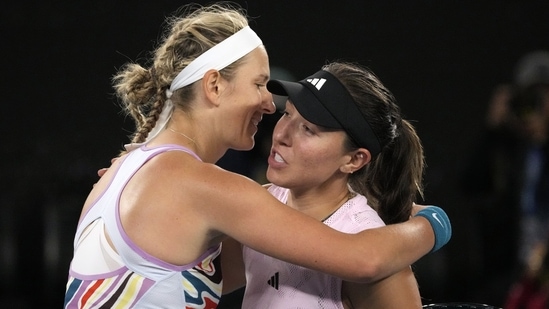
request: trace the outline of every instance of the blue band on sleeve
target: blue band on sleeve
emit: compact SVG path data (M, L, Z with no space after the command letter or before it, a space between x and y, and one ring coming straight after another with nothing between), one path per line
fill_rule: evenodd
M435 244L431 252L435 252L445 245L450 240L452 233L452 229L451 224L449 218L442 208L435 206L430 206L419 211L415 216L421 216L427 219L430 223L433 229L435 237Z

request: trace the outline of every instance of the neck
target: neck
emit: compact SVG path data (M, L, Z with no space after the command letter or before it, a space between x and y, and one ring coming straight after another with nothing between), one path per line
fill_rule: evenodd
M308 190L305 192L298 192L294 190L290 190L290 194L288 196L287 204L292 207L320 221L323 221L340 208L345 203L354 196L348 189L348 188L345 184L345 187L334 190L326 190L321 188L317 188L313 190Z
M170 120L166 126L166 129L163 134L164 139L157 141L161 143L172 143L177 140L177 143L190 148L201 158L203 162L213 164L221 158L228 149L218 142L218 134L214 131L215 127L204 125L206 123L210 123L213 121L197 109L191 115L176 108L173 113Z
M175 130L171 128L168 128L168 130L170 130L172 132L180 135L192 142L194 145L194 146L198 148L198 146L195 140L187 135L181 132Z

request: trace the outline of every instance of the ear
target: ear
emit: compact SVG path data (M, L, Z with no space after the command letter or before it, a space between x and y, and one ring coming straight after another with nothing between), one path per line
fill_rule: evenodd
M355 150L350 154L350 158L347 163L343 165L340 169L342 172L350 174L362 168L371 161L371 154L368 149L362 148L357 149L359 150Z
M221 75L217 70L212 69L207 71L201 81L202 90L208 100L217 106L220 104L220 97L224 90L225 85L225 81Z

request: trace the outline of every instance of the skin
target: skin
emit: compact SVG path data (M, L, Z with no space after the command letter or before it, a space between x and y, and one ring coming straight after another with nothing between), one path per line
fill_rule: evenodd
M349 194L347 185L350 172L359 169L369 162L371 158L369 151L363 148L349 152L344 150L345 133L341 130L327 130L309 122L301 116L292 103L288 100L285 112L274 128L272 150L268 162L267 178L271 183L290 189L287 205L321 222L348 200ZM359 283L344 281L342 285L342 299L344 308L422 308L421 300L416 280L409 266L393 275L371 283ZM223 276L228 289L243 286L246 282L240 244L234 241L224 241L223 258L242 268L231 267L232 272ZM233 283L228 276L235 276Z
M251 149L254 144L253 138L262 115L274 112L272 97L264 86L270 74L267 53L263 47L259 47L246 56L244 63L230 81L225 79L215 70L208 71L202 80L194 84L197 95L188 114L175 110L168 127L192 138L196 144L179 134L166 129L148 144L152 147L167 144L177 144L191 148L203 161L199 161L190 155L179 151L166 152L150 160L132 177L123 191L120 202L120 214L123 227L130 238L146 252L166 262L177 265L184 265L193 261L209 248L218 244L228 236L267 255L344 278L350 281L369 282L387 276L412 263L432 249L434 237L429 221L420 217L411 219L409 224L401 224L352 235L337 232L289 207L285 207L261 186L250 179L224 170L213 164L229 149ZM125 156L121 156L105 173L93 189L84 206L84 213L107 186ZM257 205L261 205L261 212L257 211Z

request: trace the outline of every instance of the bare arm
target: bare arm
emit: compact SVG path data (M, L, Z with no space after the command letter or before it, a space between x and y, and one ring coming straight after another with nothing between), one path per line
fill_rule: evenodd
M212 228L232 237L241 243L260 252L288 262L331 274L349 281L369 282L386 277L410 265L427 253L433 248L434 240L433 230L428 220L422 217L415 217L404 223L396 224L380 228L367 230L358 234L347 234L336 231L309 217L280 203L258 184L244 177L226 172L217 172L213 170L206 173L202 172L197 176L202 184L197 192L201 197L208 196L202 205L197 205Z
M175 194L169 198L175 200L178 191L185 197L178 202L192 208L185 209L186 217L192 214L193 222L200 222L200 230L204 227L213 235L221 233L230 236L243 244L260 252L288 262L331 274L348 281L363 282L371 282L388 276L412 264L432 249L435 239L432 226L425 217L415 217L406 222L369 230L356 234L347 234L336 231L310 217L282 204L260 185L245 177L228 172L209 164L185 165L180 172L177 167L180 158L175 158L166 162L172 178L160 187ZM172 236L177 240L190 234L186 229L183 234ZM198 239L193 247L197 251L203 241ZM167 182L174 189L166 189ZM151 201L158 205L158 198ZM161 178L165 179L169 175L163 174ZM151 243L156 248L157 240ZM142 231L137 231L135 235L141 235ZM157 256L164 257L163 251ZM154 167L155 173L160 169ZM185 193L181 193L183 185Z
M342 298L345 309L378 309L394 308L409 309L419 309L422 307L421 298L416 280L410 266L400 272L375 282L363 284L365 283L342 282Z
M234 291L246 285L245 269L242 252L242 245L238 242L231 238L227 238L223 243L221 257L221 262L223 278L223 295Z
M393 283L391 287L388 283L382 286L389 286L392 288L398 288L402 287L403 300L408 304L421 304L418 288L413 273L407 268L385 279L368 284L364 284L351 282L344 282L343 287L345 291L343 299L346 299L356 306L348 308L367 308L355 305L362 304L367 304L373 293L368 292L372 290L379 290L383 282L396 282L397 284ZM223 294L232 292L246 285L245 266L243 259L242 245L238 242L230 237L223 241L222 260L223 278L224 282L223 287ZM391 308L398 308L397 304L390 303L391 299L379 299L383 304L392 305ZM414 214L427 206L420 205L414 204ZM262 186L267 189L271 184L267 184Z

